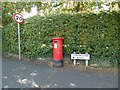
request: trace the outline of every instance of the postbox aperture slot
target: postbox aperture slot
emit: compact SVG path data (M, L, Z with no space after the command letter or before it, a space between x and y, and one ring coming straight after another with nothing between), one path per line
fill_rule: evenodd
M57 41L54 41L54 43L57 43Z

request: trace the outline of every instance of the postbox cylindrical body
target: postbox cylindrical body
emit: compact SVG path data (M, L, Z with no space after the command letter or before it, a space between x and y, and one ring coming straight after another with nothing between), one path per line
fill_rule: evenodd
M56 38L52 38L53 42L53 60L57 61L61 61L63 58L63 45L62 41L63 43L63 38L59 37L54 37Z

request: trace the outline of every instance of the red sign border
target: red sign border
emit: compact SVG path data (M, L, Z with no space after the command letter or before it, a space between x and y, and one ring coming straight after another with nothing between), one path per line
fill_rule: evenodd
M23 15L19 13L15 13L14 16L14 21L15 21L20 24L22 24L24 21ZM16 21L15 16L18 14L22 16L22 22L20 22Z

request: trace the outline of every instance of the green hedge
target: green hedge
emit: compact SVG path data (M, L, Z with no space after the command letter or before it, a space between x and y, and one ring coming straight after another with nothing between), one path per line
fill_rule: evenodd
M25 20L24 24L21 25L21 48L22 54L28 56L29 58L46 57L44 56L52 57L52 40L50 40L54 37L64 37L64 56L69 55L75 51L78 53L87 53L91 54L92 58L92 59L101 60L108 60L114 64L115 66L118 61L119 57L118 56L119 44L118 46L119 39L118 41L119 27L119 23L118 21L120 17L120 13L115 12L109 13L105 13L103 12L99 14L76 14L72 15L68 14L63 14L45 17L36 16ZM12 23L3 29L3 51L6 53L12 53L16 54L18 53L18 49L17 30L17 25L16 23Z

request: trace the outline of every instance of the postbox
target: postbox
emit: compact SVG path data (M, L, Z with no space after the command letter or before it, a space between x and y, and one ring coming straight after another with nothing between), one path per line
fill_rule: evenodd
M53 50L53 61L57 62L62 63L63 55L63 45L62 41L63 43L63 38L59 37L54 37L56 38L52 38Z
M55 37L57 38L52 38L53 42L53 60L61 61L63 58L63 54L62 50L63 46L62 48L63 44L62 45L63 38L59 37Z

